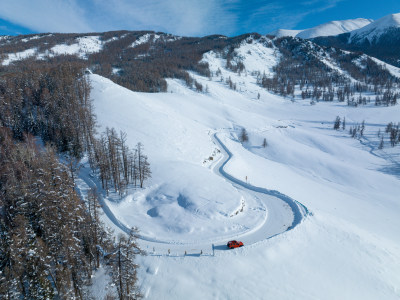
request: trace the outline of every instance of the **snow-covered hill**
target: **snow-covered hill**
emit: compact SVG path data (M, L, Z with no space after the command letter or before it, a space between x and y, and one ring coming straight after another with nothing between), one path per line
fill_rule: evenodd
M350 51L358 51L369 55L375 57L392 65L399 67L400 63L400 13L385 16L359 29L354 30L350 32L341 34L336 36L317 37L312 40L320 45L335 47Z
M29 58L34 58L38 60L43 60L47 58L52 58L64 55L71 55L81 59L87 60L90 54L94 54L103 51L105 44L108 48L113 43L117 43L126 38L128 33L118 35L108 39L104 38L106 33L100 33L97 35L92 34L88 35L82 34L77 35L63 34L42 34L23 36L4 36L0 37L0 59L2 66L7 66L11 63L23 60ZM182 37L161 33L157 34L149 32L131 32L130 39L135 41L124 47L129 48L134 48L145 43L165 43L178 40Z
M350 35L349 43L361 43L367 40L371 43L377 42L382 35L386 33L391 29L400 28L400 13L396 14L393 14L386 16L371 23L364 27L357 30L353 30Z
M305 39L309 39L317 37L328 36L333 36L353 31L364 27L370 24L373 20L369 19L357 18L359 19L354 19L338 21L333 21L319 25L315 27L309 29L299 30L290 30L280 29L270 33L272 35L278 37L288 36L297 37Z
M139 141L143 143L153 169L153 178L145 189L131 190L121 199L115 194L103 200L113 217L108 213L102 217L118 234L122 226L139 226L143 239L139 242L149 255L139 259L140 269L139 275L140 287L146 299L295 299L398 299L400 287L400 238L398 234L400 206L399 147L390 148L384 129L388 121L398 121L400 106L377 107L372 104L355 108L339 102L320 102L313 106L297 94L293 101L271 94L257 84L258 73L254 71L255 65L262 64L266 73L279 61L279 52L267 42L258 43L254 41L242 43L236 50L246 69L239 73L228 70L226 58L212 52L204 55L203 60L217 76L209 78L191 74L199 83L207 87L208 92L199 93L189 88L180 80L168 78L168 92L153 94L131 92L98 75L90 75L93 88L92 96L98 121L102 128L113 127L128 133L128 144L133 147ZM295 222L289 213L280 215L272 202L284 195L303 204L312 212L292 230L284 230ZM249 185L279 192L266 198L228 180L215 170L225 155L221 145L213 137L215 132L232 156L223 169L230 176ZM283 233L270 238L260 233L266 221L276 226L284 219ZM364 135L360 140L350 138L348 128L364 121L366 125ZM222 244L233 237L245 241L245 248L229 251ZM337 131L332 129L336 115L346 119L346 129ZM242 128L246 128L250 140L246 143L239 143L238 136ZM378 129L384 134L385 147L380 151ZM237 83L236 91L228 87L226 77ZM105 292L98 288L95 297L102 298ZM80 180L80 188L84 193L87 182ZM268 144L265 148L261 146L265 137Z
M268 35L274 36L279 38L282 37L288 37L286 36L294 37L298 34L304 30L295 30L281 29L277 29L277 30L270 32Z

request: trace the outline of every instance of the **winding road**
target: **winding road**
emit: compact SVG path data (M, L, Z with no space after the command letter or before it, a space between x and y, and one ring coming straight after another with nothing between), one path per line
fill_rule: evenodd
M245 246L259 242L290 230L301 223L309 213L307 208L303 205L295 200L277 191L254 186L244 182L234 177L225 171L224 168L228 162L232 159L233 155L221 140L216 133L212 135L213 142L221 149L223 156L213 167L213 171L224 178L234 186L238 191L244 191L248 194L262 201L265 205L267 209L265 219L260 225L241 234L232 236L228 239L237 239L243 241ZM174 242L159 240L140 235L139 238L139 243L142 248L147 251L149 255L167 255L175 257L182 256L185 252L189 255L196 256L201 256L196 254L200 253L204 256L215 255L215 251L226 250L227 237L225 236L220 239L211 241L199 241L198 243ZM81 168L79 174L77 181L77 191L83 199L86 189L94 187L103 192L99 193L99 201L105 214L114 226L125 232L129 232L130 228L120 221L113 213L105 200L106 195L101 186L100 182L91 176L89 168Z

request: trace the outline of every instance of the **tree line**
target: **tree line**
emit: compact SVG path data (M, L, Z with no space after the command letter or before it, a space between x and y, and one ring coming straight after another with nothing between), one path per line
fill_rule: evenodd
M93 190L89 191L86 206L75 192L74 183L66 166L60 163L55 150L50 147L40 148L31 135L24 135L23 140L16 143L9 128L0 127L0 134L0 266L0 299L87 299L91 297L87 288L96 269L103 265L107 265L113 275L112 279L117 288L119 299L136 299L140 297L136 283L136 274L137 266L134 261L136 255L144 252L135 244L136 234L134 229L126 236L120 236L116 241L101 223L97 191Z
M120 299L135 299L140 297L136 284L136 266L134 262L135 255L142 252L135 244L136 231L115 240L100 222L98 196L97 191L91 191L85 201L79 198L74 189L73 163L68 167L60 163L57 153L63 153L76 163L86 152L89 156L92 167L98 171L108 188L114 187L121 193L131 181L140 187L151 174L147 158L140 143L132 152L126 145L126 134L122 133L118 137L114 129L108 130L97 139L96 124L90 97L90 83L84 73L84 66L78 62L47 62L21 63L8 69L0 78L0 268L0 299L88 299L87 286L91 284L92 273L100 266L108 265ZM33 136L39 137L45 146L40 146Z
M347 101L348 106L364 105L372 101L360 93L370 93L375 95L375 105L395 105L400 94L396 90L400 83L399 79L392 75L388 70L360 52L356 53L345 52L339 49L322 47L297 38L285 37L272 41L282 55L278 64L273 69L275 75L271 78L264 74L257 77L258 84L270 91L285 97L290 97L294 98L296 89L299 88L302 99L310 99L314 101L332 101L336 99L341 102ZM321 61L327 56L352 78L357 82L353 82L348 77L340 73L334 68Z
M8 72L0 77L0 126L11 128L14 138L21 140L24 133L30 133L40 137L46 143L51 143L61 152L67 152L76 157L80 157L90 146L91 134L94 130L94 122L93 111L90 99L90 83L83 74L84 66L78 62L60 63L37 62L8 69Z
M114 128L107 128L99 139L94 139L94 145L89 153L89 160L92 170L97 170L104 190L108 193L111 187L122 196L130 183L135 187L143 188L145 181L151 177L151 170L147 155L145 156L143 144L139 142L132 151L127 145L127 134L121 131L118 135Z

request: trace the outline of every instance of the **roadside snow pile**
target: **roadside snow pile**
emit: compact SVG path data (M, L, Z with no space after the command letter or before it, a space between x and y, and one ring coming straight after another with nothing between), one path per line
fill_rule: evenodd
M57 45L51 48L52 55L76 55L83 59L86 58L87 54L95 53L101 51L102 47L102 43L99 36L88 36L84 37L80 37L76 39L77 43L69 44L71 45L63 44Z

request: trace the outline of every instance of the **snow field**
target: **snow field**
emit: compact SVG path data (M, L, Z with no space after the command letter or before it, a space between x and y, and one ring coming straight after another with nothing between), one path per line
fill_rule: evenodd
M272 32L270 34L279 38L280 37L288 36L297 37L305 39L309 39L317 37L328 36L333 36L357 30L370 24L374 21L370 19L357 18L359 19L354 19L338 21L333 21L329 22L316 26L312 28L301 30L293 30L279 29Z
M47 56L52 57L59 55L76 55L83 59L87 59L87 54L94 53L101 51L102 47L102 42L99 36L87 36L83 37L76 38L76 42L69 45L65 44L61 44L53 46L49 51L38 53L37 48L28 49L20 52L7 54L7 56L1 63L5 66L15 61L26 59L30 57L36 57L36 59L42 59ZM25 41L40 38L40 36L35 36Z
M222 76L238 83L237 91L231 90L220 76L208 79L192 74L197 81L208 87L209 93L196 93L177 80L168 80L168 93L156 94L133 93L97 75L91 75L95 110L102 129L109 125L128 133L128 141L132 147L139 141L143 143L152 167L153 177L144 190L131 190L123 199L113 196L105 200L114 217L126 226L137 225L146 239L139 242L150 254L137 260L140 265L139 281L141 289L147 299L365 299L398 299L400 292L400 238L398 234L400 206L398 199L400 192L398 167L399 148L377 149L378 138L376 134L379 128L383 131L388 122L397 121L400 114L399 106L387 107L364 106L355 108L339 102L310 104L297 98L294 102L270 94L256 85L256 80L249 72L239 75L226 70L224 60L211 53L204 56L213 72L220 68ZM222 162L224 154L220 145L213 140L214 132L233 156L224 167L225 172L243 182L247 179L251 185L277 191L304 204L312 214L299 225L286 232L293 217L278 198L249 191L220 177L216 171ZM360 141L349 136L348 127L364 121L366 125L364 137ZM245 247L229 251L222 245L233 235L245 242ZM347 130L334 131L332 123L337 116L346 117ZM242 127L249 133L249 143L240 144L237 139ZM257 52L260 44L242 52L250 56ZM244 210L232 219L228 216L241 208L244 199ZM103 219L120 232L119 228L104 215ZM206 159L215 154L218 147L222 152L211 161ZM261 147L264 137L269 145L265 148ZM279 229L281 234L268 238ZM271 52L266 61L275 58ZM243 59L251 65L249 56Z

